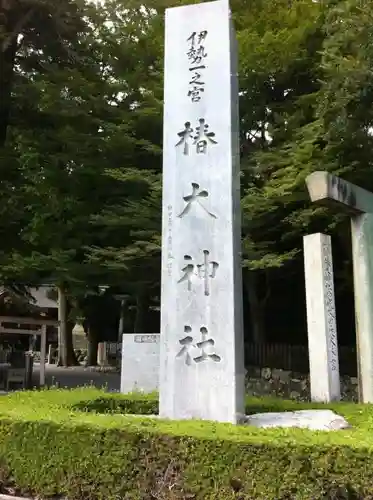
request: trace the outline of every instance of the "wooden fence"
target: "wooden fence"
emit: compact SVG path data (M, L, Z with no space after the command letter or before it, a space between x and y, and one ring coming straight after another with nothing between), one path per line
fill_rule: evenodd
M245 365L248 366L275 368L297 372L305 374L309 372L308 346L280 344L245 344ZM349 346L339 346L339 356L340 374L356 377L357 373L356 349Z

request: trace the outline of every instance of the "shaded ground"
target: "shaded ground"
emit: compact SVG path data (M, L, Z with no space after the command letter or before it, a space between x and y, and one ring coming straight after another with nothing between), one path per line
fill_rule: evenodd
M106 373L94 371L91 370L82 366L65 368L52 365L46 365L46 384L49 386L53 385L57 382L61 388L63 387L70 388L88 385L92 385L98 388L107 388L108 391L119 391L120 387L120 373ZM37 386L39 381L39 364L35 363L33 374L33 381L35 386Z

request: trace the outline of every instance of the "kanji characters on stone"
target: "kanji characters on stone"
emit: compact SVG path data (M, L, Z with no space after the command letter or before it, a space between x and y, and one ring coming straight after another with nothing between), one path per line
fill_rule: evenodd
M214 362L221 362L221 357L211 350L215 346L215 342L213 338L208 336L208 331L206 327L202 326L200 330L201 337L199 341L195 342L191 334L193 329L187 325L184 328L184 332L186 336L179 340L181 348L176 357L179 358L184 358L186 364L189 366L194 362L198 364L199 363L210 360ZM193 356L191 352L196 351L197 348L200 352L198 356Z
M178 147L183 146L183 155L189 155L191 146L195 146L197 154L206 154L208 146L216 145L218 143L215 139L215 133L211 131L208 124L204 118L199 118L199 124L194 130L191 126L191 122L187 121L184 125L184 130L177 133L180 139L175 146Z
M181 218L189 213L193 205L198 204L204 211L206 213L211 217L215 219L217 218L216 215L209 211L204 204L202 200L208 197L209 195L207 190L201 190L198 183L191 183L192 187L192 191L190 195L184 196L183 199L186 203L186 205L182 211L182 212L177 216Z
M204 90L205 83L202 79L202 72L206 67L204 61L207 55L205 47L202 43L206 39L208 32L205 30L198 32L193 32L187 40L189 44L187 55L190 64L189 71L192 72L192 77L189 83L188 97L190 97L192 102L199 102L201 99L201 94Z
M178 280L178 283L186 282L188 291L192 290L193 281L198 280L203 280L204 288L204 295L210 295L210 281L215 278L219 266L218 262L209 259L209 251L204 249L203 254L203 259L202 263L194 263L193 258L189 255L185 255L184 258L186 265L182 269L183 276Z

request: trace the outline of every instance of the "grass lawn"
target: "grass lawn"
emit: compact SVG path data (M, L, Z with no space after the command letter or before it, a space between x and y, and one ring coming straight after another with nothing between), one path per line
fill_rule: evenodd
M189 436L213 439L217 437L241 442L268 441L273 442L277 437L292 443L295 438L298 443L303 442L307 444L340 444L360 448L373 448L373 405L362 405L350 403L319 404L315 403L303 403L272 398L264 398L246 397L246 414L268 412L291 411L306 409L330 409L345 417L354 428L340 431L313 431L302 429L259 429L248 425L240 426L203 421L170 421L137 416L141 413L152 414L158 413L157 394L148 395L136 394L125 395L119 394L109 394L94 388L80 388L72 390L57 389L42 391L31 391L17 392L0 397L0 417L23 421L44 421L48 420L68 426L87 425L108 428L123 428L136 431L146 430L180 436Z
M255 427L197 421L169 421L130 414L145 413L149 415L157 412L157 396L111 394L92 388L70 390L52 390L14 393L0 398L0 468L4 484L14 484L20 491L43 495L68 494L69 499L154 499L171 500L192 498L229 500L312 499L326 498L343 499L373 499L373 406L344 403L326 405L302 403L268 398L247 398L246 414L273 411L283 411L315 408L330 409L345 417L354 428L340 431L313 431L302 429L260 429Z

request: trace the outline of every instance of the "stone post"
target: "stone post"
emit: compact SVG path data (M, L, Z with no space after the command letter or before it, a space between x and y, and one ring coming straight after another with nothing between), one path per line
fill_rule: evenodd
M337 332L334 293L333 268L330 236L319 233L304 236L304 253L307 317L310 373L311 397L312 401L325 402L340 400L340 387L339 366Z
M176 419L203 419L236 423L242 418L244 411L244 380L240 235L240 196L238 120L237 49L227 0L209 2L166 9L163 164L163 225L160 369L160 417Z

